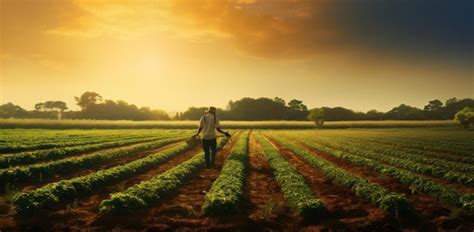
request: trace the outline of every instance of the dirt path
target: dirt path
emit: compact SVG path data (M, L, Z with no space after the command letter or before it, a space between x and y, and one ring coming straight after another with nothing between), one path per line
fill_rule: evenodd
M395 230L397 222L384 211L378 208L365 199L358 197L349 189L334 183L327 178L325 174L309 165L300 159L292 152L271 138L271 142L279 149L280 153L289 163L293 165L306 180L313 191L323 202L328 211L328 216L326 220L322 221L320 226L316 226L317 230L327 228L334 230L373 230L386 231Z
M278 184L274 178L270 166L265 158L262 150L255 137L252 132L249 138L249 166L247 172L247 181L245 187L245 193L244 198L242 201L243 214L247 215L250 221L255 226L252 228L258 231L280 230L285 229L291 231L295 230L296 226L301 219L296 215L291 213L287 207L286 202Z
M195 174L181 187L173 193L166 197L156 205L143 214L144 217L140 220L140 224L150 229L159 230L172 230L186 228L190 229L203 228L216 224L215 218L206 217L200 214L205 198L205 194L210 188L212 184L219 175L224 162L230 153L235 143L241 137L237 135L218 152L215 162L215 168L211 169L204 169ZM226 221L225 226L234 226Z
M413 194L408 186L389 176L384 176L377 172L366 166L354 164L349 161L340 159L317 150L313 149L305 144L299 143L300 146L305 148L313 154L330 162L336 166L365 179L372 183L377 183L390 191L404 194L406 198L413 202L413 205L419 217L417 221L420 223L414 225L413 222L404 222L407 224L406 228L417 229L435 229L436 227L446 229L454 229L459 226L463 225L463 223L468 223L457 219L449 219L452 208L450 205L439 201L425 194L419 193L415 193Z

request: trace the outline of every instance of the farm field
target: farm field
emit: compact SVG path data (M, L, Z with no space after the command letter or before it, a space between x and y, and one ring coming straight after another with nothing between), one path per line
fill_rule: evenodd
M16 128L33 129L194 129L199 121L186 120L150 121L104 120L62 120L40 119L4 119L0 118L0 129L12 129ZM459 127L453 120L385 120L379 120L377 121L337 121L325 122L324 127L329 129L358 128L408 128ZM240 129L315 129L314 123L309 121L282 121L223 121L222 124L225 128Z
M430 128L291 130L263 130L233 129L231 138L219 138L216 167L206 170L204 156L199 143L189 139L195 131L190 129L128 129L102 130L0 129L0 231L50 230L89 231L120 230L155 230L286 231L348 230L353 231L473 231L474 224L474 131L445 127L436 129Z

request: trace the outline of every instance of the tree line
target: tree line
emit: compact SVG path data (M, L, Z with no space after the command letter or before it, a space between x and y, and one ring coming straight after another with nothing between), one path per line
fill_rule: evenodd
M171 119L165 111L156 109L151 109L148 107L138 107L134 104L130 104L122 100L117 100L117 101L106 99L104 100L100 94L93 92L86 92L79 97L75 97L76 102L80 109L79 111L66 111L68 108L65 102L61 101L48 101L35 104L35 110L28 111L17 105L10 103L0 105L0 118L22 118L59 119L86 119L109 120L133 120L137 121L146 120L169 120Z
M436 99L428 102L422 109L404 104L397 106L386 112L372 110L365 112L360 112L342 107L323 107L310 109L300 100L294 99L287 102L280 97L270 98L245 98L234 101L229 101L225 109L218 109L218 113L221 120L241 120L248 121L281 120L294 120L299 121L308 120L309 115L311 120L330 121L373 120L449 120L454 118L455 114L466 107L474 108L474 99L470 98L461 99L453 98L449 99L445 102ZM119 120L198 120L208 107L190 107L185 111L176 113L172 118L163 110L140 107L121 100L116 100L103 99L101 95L95 92L86 92L75 98L76 104L80 107L79 111L67 111L68 107L64 101L49 101L37 103L34 110L28 111L17 105L10 103L0 105L0 118L11 118L86 119Z
M286 103L284 99L277 97L273 99L267 98L245 98L235 101L230 101L225 109L218 109L218 113L221 120L247 120L251 121L268 120L295 120L300 121L307 120L311 111L318 110L318 115L323 115L324 121L341 121L364 120L449 120L453 119L455 114L466 107L474 108L474 99L469 98L463 99L451 98L444 103L439 100L432 100L422 109L403 104L393 108L387 112L382 112L374 110L370 110L366 112L358 112L342 107L327 107L315 108L310 111L306 105L300 100L294 99ZM198 120L207 107L190 107L187 111L177 113L172 119L181 120Z

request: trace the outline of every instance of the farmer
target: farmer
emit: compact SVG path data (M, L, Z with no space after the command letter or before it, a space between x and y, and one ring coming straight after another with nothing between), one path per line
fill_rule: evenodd
M222 130L220 128L219 120L216 115L216 108L211 106L200 119L200 124L199 128L197 132L193 137L194 138L198 136L202 130L203 133L202 138L202 144L204 152L205 152L206 168L213 168L216 154L217 141L216 140L216 130L221 133L228 137L232 136L229 133Z

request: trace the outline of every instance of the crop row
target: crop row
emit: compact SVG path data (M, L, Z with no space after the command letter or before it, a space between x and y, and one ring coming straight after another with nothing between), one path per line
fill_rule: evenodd
M360 150L374 152L380 154L396 157L427 165L435 165L437 170L441 170L442 172L447 173L452 170L456 170L456 172L461 172L474 173L474 166L470 164L465 164L447 161L441 159L424 157L418 153L414 153L408 152L403 148L388 147L385 145L375 144L361 140L357 141L348 141L344 139L338 138L325 139L318 136L317 141L324 141L328 143L336 143L342 146L349 147Z
M136 174L150 169L195 146L197 144L188 144L186 143L148 156L131 162L126 164L95 172L88 175L78 177L49 184L42 187L26 193L19 193L13 197L13 203L17 213L24 215L33 213L38 209L45 209L53 207L63 200L69 200L88 195L105 186L111 185Z
M301 215L306 218L317 217L323 215L326 210L322 201L316 197L310 188L306 183L304 177L300 175L296 169L282 157L278 150L266 139L260 135L257 135L257 141L261 146L275 178L282 192L290 207Z
M223 167L218 178L213 183L210 189L206 194L204 203L201 210L206 214L211 214L215 215L220 214L229 214L238 212L238 205L242 197L248 159L248 143L249 133L245 132L236 143L229 156L224 163Z
M201 169L204 168L205 164L204 153L201 152L190 159L172 168L167 171L152 178L130 187L125 190L124 191L112 194L110 198L101 202L100 207L100 212L108 214L115 214L128 213L145 208L158 201L165 195L176 189L183 184L187 177ZM219 142L218 149L221 149L227 142L227 138L224 138Z
M50 162L10 168L0 170L0 183L17 183L24 182L28 180L35 180L61 173L69 173L75 171L80 168L93 167L113 159L152 149L156 149L177 141L182 140L187 137L178 136L171 139L167 139L119 148L108 151L100 151L78 157L73 157Z
M271 137L291 150L296 155L313 167L323 172L328 178L334 182L350 189L358 195L368 200L378 207L398 216L398 215L409 214L413 212L413 208L410 202L402 194L391 192L379 185L374 183L370 183L366 180L360 177L354 175L342 169L335 166L331 163L323 159L313 155L304 149L283 138L272 135Z
M339 136L339 138L345 138L350 141L355 142L360 142L366 144L366 145L371 144L371 147L384 148L384 150L398 150L415 155L416 156L421 156L428 160L439 160L453 165L460 164L464 164L472 169L472 164L474 164L474 157L465 156L451 155L435 152L417 149L412 148L405 146L401 144L397 145L392 144L373 141L365 138L359 138L351 137ZM458 167L455 168L459 171ZM333 137L329 139L334 139ZM468 172L472 172L467 170L466 170Z
M90 132L87 134L82 133L78 134L64 132L60 132L52 134L49 134L42 131L35 134L17 132L22 136L0 136L0 141L6 141L4 142L0 142L0 153L17 152L56 148L98 143L109 141L116 141L120 139L135 138L153 137L160 134L165 134L171 131L160 131L151 133L149 132L136 131L128 132L123 131L113 132L109 131L101 132Z
M328 146L341 150L349 152L356 155L370 159L381 161L385 163L399 167L419 173L441 178L450 182L462 184L468 186L474 186L474 175L467 173L462 173L454 171L437 166L418 163L410 160L393 157L387 154L374 152L370 150L366 149L359 148L358 145L342 145L335 142L329 141L320 141L317 142L323 145Z
M439 153L446 153L451 154L466 155L472 157L473 155L473 151L464 147L452 147L451 145L441 144L442 143L433 144L422 142L417 139L404 139L389 137L385 137L383 138L370 138L370 140L377 142L386 143L398 146L407 147L420 150L427 151L435 151Z
M434 182L424 177L417 175L412 172L393 167L389 165L386 165L377 161L354 155L350 153L325 146L305 140L299 140L308 146L338 158L344 159L356 164L367 166L383 175L388 175L400 181L401 183L409 185L411 190L414 192L420 192L425 193L437 199L448 203L456 207L462 207L468 210L474 210L474 195L472 194L462 192L445 185Z
M468 149L472 151L474 147L470 141L472 138L464 136L456 136L452 134L448 134L444 136L431 137L421 136L419 136L415 137L416 139L416 143L424 145L433 146L437 146L448 147L458 149ZM414 137L413 137L409 136L393 136L395 137L390 137L392 138L402 142L411 141L412 141Z
M346 138L352 140L370 142L376 144L378 146L382 145L400 148L408 150L409 148L412 152L432 157L445 159L453 161L474 163L474 159L472 156L474 150L467 148L466 144L468 144L469 140L465 138L460 139L464 145L462 146L443 143L447 138L448 140L449 136L440 136L433 138L433 135L427 134L419 134L413 135L409 134L395 135L385 133L379 134L373 134L361 133L357 133L349 133L345 134L341 133L336 133L329 136L325 136L323 137L336 138ZM421 139L425 137L429 137L433 140L430 142L425 142ZM460 155L465 154L467 155L460 156Z
M83 153L98 151L104 149L112 148L129 145L153 141L167 137L171 135L163 134L157 136L141 138L121 139L109 142L94 144L50 149L34 151L11 154L0 156L0 168L6 168L17 165L21 165L30 164L41 161L56 160L64 158Z

